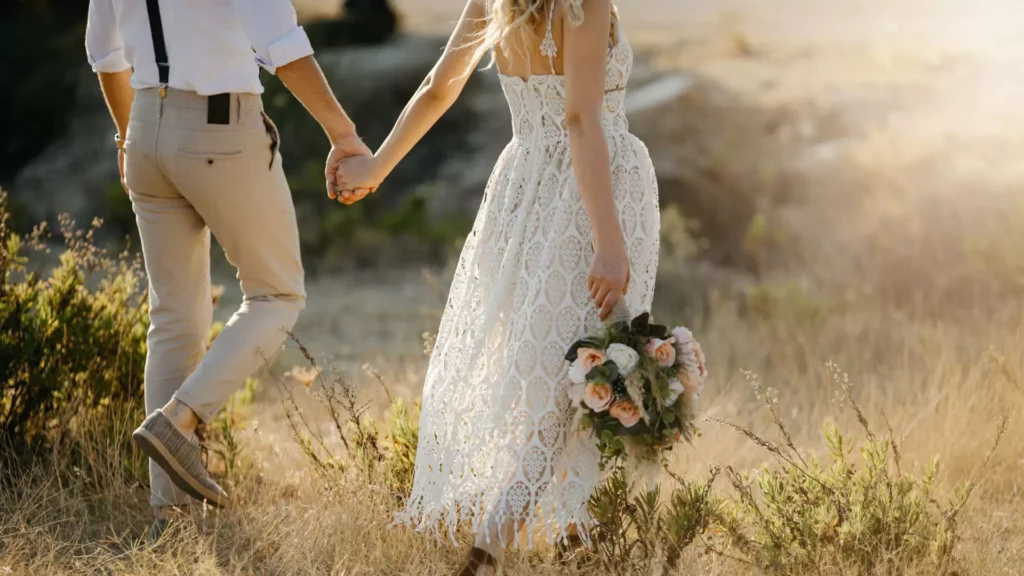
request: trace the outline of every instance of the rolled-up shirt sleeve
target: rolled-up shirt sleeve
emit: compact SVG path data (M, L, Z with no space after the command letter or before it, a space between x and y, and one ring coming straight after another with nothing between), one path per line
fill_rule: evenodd
M88 60L94 72L113 73L124 71L131 67L125 57L123 41L117 27L117 22L111 0L90 0L86 34L86 49Z
M256 62L273 74L277 68L314 53L305 31L298 24L295 10L290 0L233 0L234 7L256 53Z

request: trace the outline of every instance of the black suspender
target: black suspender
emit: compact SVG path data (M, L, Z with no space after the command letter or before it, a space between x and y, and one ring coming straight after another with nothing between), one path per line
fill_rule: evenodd
M160 91L162 97L166 97L166 87L169 81L169 63L166 48L163 28L158 0L146 0L148 16L156 63L161 86Z
M160 86L159 94L162 98L166 97L170 66L166 48L164 33L158 0L146 0L148 16ZM208 97L208 124L230 124L230 95L225 93Z
M169 82L169 73L170 67L166 47L164 33L158 0L146 0L148 16L160 86L160 98L166 98L166 89ZM224 93L208 97L208 123L226 125L230 123L230 94Z

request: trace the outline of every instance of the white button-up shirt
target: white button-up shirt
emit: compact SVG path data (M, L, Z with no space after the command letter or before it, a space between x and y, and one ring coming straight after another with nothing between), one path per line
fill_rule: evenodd
M224 93L263 93L257 63L273 73L276 68L314 53L304 30L297 24L295 10L290 0L164 0L159 4L170 69L168 86L205 95ZM137 89L160 86L146 4L145 0L90 0L86 40L87 57L95 72L118 72L133 68L131 85Z

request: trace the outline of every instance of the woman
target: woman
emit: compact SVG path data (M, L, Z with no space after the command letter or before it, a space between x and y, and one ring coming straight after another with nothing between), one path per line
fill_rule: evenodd
M338 168L339 200L349 204L377 186L456 99L481 58L490 53L511 109L514 134L489 179L480 209L461 256L426 377L414 487L401 521L421 529L454 531L459 522L469 522L477 538L463 574L493 574L507 543L531 545L539 527L554 541L579 532L585 537L590 520L586 504L599 478L598 454L591 439L575 435L564 354L574 340L599 328L621 298L631 311L650 310L658 258L659 214L655 174L646 147L629 132L624 110L624 89L632 64L632 55L610 0L469 0L446 51L398 119L395 128L373 158L347 160Z

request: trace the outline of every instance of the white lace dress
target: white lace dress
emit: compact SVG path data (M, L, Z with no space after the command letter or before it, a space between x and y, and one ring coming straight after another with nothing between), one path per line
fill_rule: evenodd
M500 75L500 81L512 112L513 138L500 156L487 185L482 204L461 255L426 376L413 490L405 510L398 515L398 521L440 535L447 529L453 537L458 523L469 523L476 533L485 522L519 521L527 528L516 532L515 544L532 546L539 527L550 541L563 536L568 525L590 526L587 502L599 479L599 455L592 440L572 430L573 408L567 395L569 384L564 353L575 340L602 327L587 291L587 275L593 256L591 229L574 174L565 119L565 80L555 74L522 78ZM632 313L651 309L659 249L659 204L654 170L646 146L629 132L624 109L624 87L632 67L633 53L624 35L618 32L615 46L610 49L602 123L609 146L615 198L628 248L632 279L625 302ZM556 49L549 27L543 47L551 59Z

